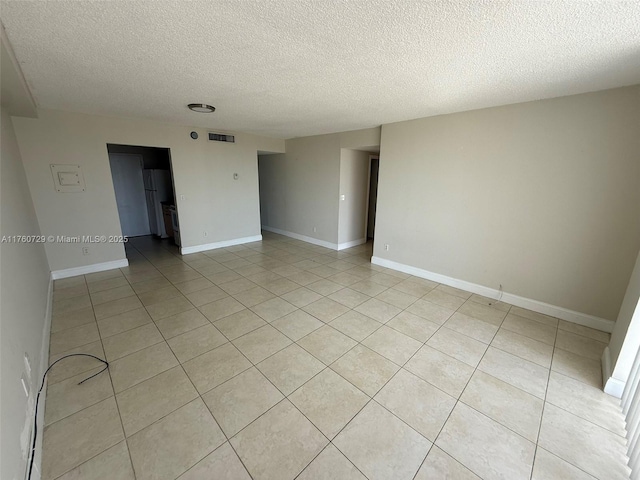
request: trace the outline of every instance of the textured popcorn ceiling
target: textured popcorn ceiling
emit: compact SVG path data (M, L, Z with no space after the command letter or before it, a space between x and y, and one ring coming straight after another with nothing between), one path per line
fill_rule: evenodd
M284 138L357 129L408 119L592 91L640 83L640 2L514 1L509 2L388 0L380 1L226 1L26 2L1 0L0 16L39 107L99 114L138 117L215 129L243 131ZM218 111L211 115L194 114L185 108L190 101L214 104Z

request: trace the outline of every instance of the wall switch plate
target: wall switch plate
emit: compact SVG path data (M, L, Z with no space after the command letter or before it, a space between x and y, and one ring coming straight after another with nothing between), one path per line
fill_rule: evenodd
M79 177L78 172L64 172L60 171L58 174L58 181L60 185L65 186L76 186L80 184L80 180Z
M390 248L389 244L384 244L384 247L385 251L389 251L389 246Z
M317 227L314 226L313 228L313 232L316 233L317 233Z

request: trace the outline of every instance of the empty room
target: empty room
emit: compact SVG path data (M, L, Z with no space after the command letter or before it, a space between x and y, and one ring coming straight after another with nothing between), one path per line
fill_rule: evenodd
M640 477L640 3L628 1L328 0L90 1L0 0L0 206L0 479L5 480L621 480Z

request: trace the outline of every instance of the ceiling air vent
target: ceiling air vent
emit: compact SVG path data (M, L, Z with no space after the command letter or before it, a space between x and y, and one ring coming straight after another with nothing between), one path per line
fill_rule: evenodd
M209 140L212 141L226 142L231 143L235 143L235 139L234 135L221 134L213 133L209 133Z

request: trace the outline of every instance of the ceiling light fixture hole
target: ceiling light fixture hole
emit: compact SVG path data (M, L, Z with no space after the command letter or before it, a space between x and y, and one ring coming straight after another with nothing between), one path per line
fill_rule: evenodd
M188 104L188 108L193 111L195 112L202 113L211 113L215 112L216 108L212 106L207 104L197 103L190 103L192 104Z

